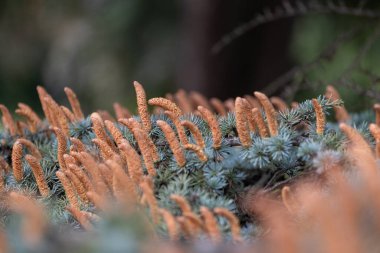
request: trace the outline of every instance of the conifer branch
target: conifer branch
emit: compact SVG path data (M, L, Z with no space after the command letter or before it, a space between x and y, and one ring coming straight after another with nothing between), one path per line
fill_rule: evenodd
M112 179L112 187L113 193L117 200L121 203L132 206L136 201L137 197L137 193L134 184L130 178L123 170L121 166L117 163L111 160L109 160L105 163L111 168L113 176Z
M207 231L205 225L205 224L195 213L191 212L186 212L188 213L184 213L183 215L188 221L191 226L190 229L192 235L196 235L199 231L200 230L206 230L207 233Z
M15 110L16 114L17 114L26 118L27 118L29 128L32 133L35 133L40 125L41 124L41 120L37 114L38 113L35 113L33 109L27 105L23 103L18 103L18 107L20 108Z
M191 113L193 110L193 106L189 98L188 97L187 93L183 89L179 89L175 95L174 96L177 103L181 110L185 113Z
M137 130L141 130L142 128L141 124L131 117L130 119L120 119L119 122L128 127L128 129L132 132L136 139L139 144L141 141L141 145L145 145L145 141L147 146L149 147L145 150L150 152L150 156L151 156L154 162L156 162L160 160L160 158L157 149L155 145L151 139L145 131L142 131L139 136L136 132Z
M56 174L57 177L61 183L65 191L66 195L67 198L71 206L77 209L79 209L79 204L75 191L75 189L69 180L64 173L65 172L59 171L57 171Z
M144 135L146 133L142 130L140 129L135 128L137 129L134 129L135 133L135 137L139 146L140 150L142 154L145 165L149 175L153 176L152 177L156 175L156 171L152 154L152 150L147 140Z
M215 149L219 149L221 147L222 137L219 125L217 120L214 114L209 110L202 106L198 106L198 108L197 108L200 113L209 126L210 127L213 139L213 146Z
M286 102L279 97L272 96L270 99L271 103L274 105L277 110L281 112L286 112L284 111L288 110L288 107L286 103Z
M213 214L209 209L203 206L201 207L200 208L200 212L203 218L205 228L207 233L210 237L210 238L213 242L218 243L220 242L222 238L221 237L220 231L218 227L217 222L214 215Z
M104 142L111 148L115 151L114 148L115 148L113 144L109 138L105 130L105 128L103 120L99 113L92 113L90 117L93 125L93 130L98 139L102 140Z
M369 127L369 129L371 133L375 140L375 152L376 158L380 159L380 127L376 124L370 124Z
M139 185L143 179L143 169L141 165L141 160L139 155L138 154L131 146L128 142L125 142L120 145L120 149L121 153L124 153L125 158L127 162L128 170L129 174L136 185Z
M0 103L0 108L2 115L2 121L5 128L9 131L12 136L16 135L17 131L16 126L16 124L14 120L7 107L1 104Z
M189 213L191 213L192 212L191 207L187 200L182 196L176 194L172 194L170 197L170 199L174 201L180 208L182 212L182 214Z
M97 209L98 208L100 210L105 211L110 209L108 204L105 198L97 193L93 191L88 191L86 194L91 203L93 203Z
M229 112L234 112L235 110L235 108L234 99L230 98L231 99L228 99L225 101L224 102L225 107L227 108Z
M116 155L117 155L117 153L113 151L107 143L97 138L96 138L91 141L98 147L101 152L102 156L104 160L111 159Z
M164 109L165 110L173 112L177 117L180 117L182 114L182 112L180 108L173 102L167 99L163 98L159 97L161 98L155 98L149 99L148 104L154 106L158 106Z
M259 131L260 136L263 138L269 137L268 130L267 132L267 127L261 113L258 108L253 108L252 111L253 117L257 126L257 127Z
M7 161L1 156L0 157L0 170L4 171L4 173L8 173L11 172L11 168Z
M138 110L144 129L147 133L150 132L151 128L151 125L150 116L148 112L146 97L145 91L144 90L141 84L136 81L134 81L134 86L137 98L137 104Z
M323 109L319 103L317 99L312 99L312 103L316 114L316 130L317 134L322 135L323 135L325 127L326 122L325 117L325 113L324 115Z
M244 95L244 98L248 101L252 108L256 108L260 109L262 108L260 102L254 97L250 95Z
M177 216L176 219L177 223L180 227L181 231L185 238L185 239L190 240L194 235L194 231L193 231L191 226L192 226L186 218L182 216Z
M186 144L185 143L184 148L188 150L193 150L191 151L195 152L201 162L202 160L203 164L205 162L208 160L207 156L206 156L201 147L195 144L192 144L188 143L190 144Z
M214 213L227 219L230 225L232 237L235 242L242 242L240 227L239 221L238 219L232 212L225 208L221 208L219 207L214 209Z
M369 146L365 139L362 137L358 131L344 123L340 123L339 128L346 136L350 142L348 148L348 153L351 154L356 164L364 163L365 166L358 166L363 169L363 174L369 177L374 176L377 170L377 165L375 159Z
M208 109L208 110L212 111L212 109L206 97L204 96L200 93L195 91L191 91L189 95L192 101L195 106L196 107L201 106Z
M72 137L71 136L70 141L73 145L74 144L75 147L77 152L86 152L86 147L82 142L82 141L76 138Z
M278 134L278 129L277 114L272 104L266 95L260 92L255 92L254 94L258 99L263 107L266 114L269 131L271 137L279 135Z
M113 106L115 113L116 119L118 120L124 118L130 118L132 116L128 109L123 107L122 105L118 103L114 103Z
M32 155L33 156L39 160L43 159L42 158L42 156L39 150L32 142L28 140L23 138L21 138L17 139L17 141L26 147Z
M114 124L114 123L108 120L105 120L104 124L105 122L106 127L110 133L117 145L119 147L124 141L125 140L121 132Z
M98 163L98 168L101 175L106 185L108 190L112 193L113 193L113 172L111 168L105 164L104 163L100 163L99 165ZM120 163L116 161L112 161L115 162L118 164Z
M376 104L373 106L376 116L376 125L380 127L380 104Z
M93 156L86 152L83 152L79 153L78 158L81 163L84 167L91 177L94 188L96 193L101 195L103 194L104 195L108 193L109 191L98 168L97 163Z
M185 145L189 143L184 129L180 122L180 120L173 112L169 111L165 111L164 113L170 118L176 128L178 135L180 141L182 145Z
M249 131L254 132L256 132L256 125L255 121L254 116L251 110L252 110L252 106L248 101L247 99L243 98L242 98L244 114L248 123L249 129Z
M51 125L56 126L55 123L55 121L52 114L51 113L49 109L49 107L45 99L44 98L49 95L48 94L44 88L40 86L37 86L37 90L40 102L42 106L43 111L46 118Z
M227 114L227 112L224 105L220 99L216 98L211 98L210 101L210 103L217 113L222 116L226 116Z
M178 240L179 236L179 233L177 223L175 218L168 210L164 209L160 208L162 209L159 209L159 212L163 218L166 224L168 230L169 238L173 241L174 241Z
M149 206L153 222L156 224L159 222L159 214L157 200L154 194L153 190L149 181L149 179L145 178L141 184L140 185L140 186L145 197Z
M235 105L236 127L240 141L244 147L248 147L251 145L252 141L250 135L250 133L248 127L246 115L245 105L243 101L239 96L235 101Z
M71 164L76 165L77 163L76 159L72 156L68 154L64 154L63 157L66 167L67 167Z
M65 136L61 130L62 129L57 128L53 128L54 131L57 138L58 144L57 156L60 167L63 170L61 171L65 171L66 170L66 166L65 161L63 156L67 153L67 141Z
M51 114L53 115L54 121L56 123L52 124L52 125L57 128L61 129L61 130L65 136L68 136L69 134L69 124L67 119L64 113L60 107L54 99L49 96L46 96L44 99L49 109Z
M338 122L342 123L343 122L347 122L350 118L350 117L343 105L336 105L335 107L334 105L335 115L335 116ZM325 96L329 99L330 99L334 102L340 100L340 96L338 92L333 86L329 85L326 89L326 93Z
M158 119L157 124L162 130L165 136L170 148L171 149L176 160L179 166L182 167L186 164L186 159L181 146L173 130L170 126L169 124L164 121Z
M202 136L202 134L198 127L193 123L192 122L187 120L183 120L182 122L181 120L181 125L184 127L188 128L192 135L195 140L196 144L202 148L205 148L205 144L204 140Z
M61 105L60 107L66 117L69 122L75 122L76 120L74 114L66 107Z
M67 206L66 208L79 223L85 230L89 231L93 230L93 226L85 215L83 215L77 207L73 206Z
M290 213L293 213L294 211L291 202L291 194L290 187L288 186L284 186L281 191L281 195L282 201L284 205Z
M84 117L84 115L82 111L80 103L74 91L68 87L66 87L65 86L64 91L66 94L72 109L74 116L76 120L82 120Z
M75 173L71 172L71 170L70 169L63 172L68 179L69 179L73 186L73 187L83 202L88 203L88 199L86 195L87 190L81 181L76 175Z
M5 188L5 178L4 174L5 174L4 168L0 166L0 193L4 192Z
M16 180L16 181L20 182L23 178L23 168L22 164L23 150L22 144L16 141L13 146L12 151L12 167L14 176Z
M44 197L48 196L50 191L45 178L42 167L41 166L38 159L31 155L26 155L25 158L26 160L29 164L32 170L38 186L38 188L42 196Z
M80 181L84 187L86 191L87 192L94 191L94 189L91 182L89 177L81 168L74 164L68 164L68 168ZM84 198L87 199L87 198L88 197Z

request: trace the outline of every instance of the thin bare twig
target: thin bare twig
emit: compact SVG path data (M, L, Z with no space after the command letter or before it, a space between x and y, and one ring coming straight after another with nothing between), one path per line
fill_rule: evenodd
M380 11L376 11L364 8L365 2L363 0L360 6L354 8L346 6L344 3L338 5L331 1L327 1L327 4L323 4L316 1L303 2L299 0L293 4L286 0L282 2L282 6L273 9L266 9L260 14L249 21L238 26L229 33L224 35L212 48L211 51L214 55L218 53L232 42L249 31L260 25L282 19L289 18L311 14L333 14L353 16L371 19L376 19L380 18Z
M331 60L335 55L339 47L350 39L354 37L359 31L361 31L359 27L354 27L348 31L341 34L335 39L326 47L324 49L315 59L306 64L294 67L284 74L277 78L269 84L264 88L263 93L270 95L274 94L278 89L289 82L294 79L297 74L303 75L307 72L315 68L320 65L322 61L327 60Z
M373 89L364 88L349 81L351 79L352 73L356 70L360 71L362 59L366 56L368 52L372 47L375 42L379 39L380 35L380 23L376 25L374 30L371 34L366 40L364 44L360 49L358 53L352 61L350 65L345 69L338 79L333 83L341 84L341 85L354 90L368 97L376 99L380 99L380 94Z

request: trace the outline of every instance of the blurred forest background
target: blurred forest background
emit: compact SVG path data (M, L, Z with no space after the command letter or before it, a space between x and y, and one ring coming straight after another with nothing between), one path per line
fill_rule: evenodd
M137 80L145 86L149 97L158 96L177 89L196 90L209 97L214 96L224 99L245 94L257 90L280 96L289 102L322 94L327 84L334 84L344 97L349 110L356 111L369 106L375 100L380 102L380 4L376 1L309 1L247 0L230 1L216 0L188 0L168 1L146 0L49 0L1 0L0 5L0 102L13 109L20 101L39 108L35 89L35 85L42 85L60 101L65 101L63 87L70 86L77 92L86 111L98 109L110 109L115 101L133 107L135 103L132 81Z

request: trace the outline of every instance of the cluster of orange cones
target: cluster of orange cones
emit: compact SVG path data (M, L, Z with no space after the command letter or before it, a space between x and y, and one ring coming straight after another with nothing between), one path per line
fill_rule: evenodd
M28 105L20 103L16 111L24 120L15 121L10 112L4 105L0 105L3 125L11 136L17 136L12 149L12 165L8 165L4 159L0 158L0 169L6 173L12 172L16 181L21 182L24 176L23 160L29 164L35 178L41 197L49 197L50 191L41 163L43 156L37 146L24 137L25 129L34 134L44 127L54 132L58 143L57 160L59 164L59 169L56 174L64 189L68 203L67 209L84 229L91 230L95 222L102 218L98 214L83 210L87 205L94 205L99 212L110 210L110 201L115 201L127 210L148 206L154 223L159 223L161 218L166 224L169 236L174 241L179 239L181 235L189 239L194 238L200 233L205 233L213 242L219 242L223 239L215 216L222 216L228 220L233 240L237 242L241 242L239 219L226 208L216 208L212 210L202 206L199 215L192 211L191 206L184 197L176 195L170 197L180 208L183 215L175 216L165 209L158 207L153 180L156 173L155 163L159 162L161 158L158 150L150 136L152 121L147 105L155 106L154 113L165 113L173 122L175 129L165 121L158 119L155 123L162 131L179 167L186 165L185 149L195 153L201 162L207 162L208 158L204 151L206 146L205 141L197 125L188 120L182 119L182 114L195 113L204 119L210 128L212 135L212 148L217 149L221 147L223 138L217 116L224 116L230 111L236 114L236 128L240 142L243 147L250 147L253 143L250 132L256 132L262 139L278 135L279 128L277 116L279 111L285 111L289 109L286 103L277 97L268 98L265 94L259 92L223 102L215 98L209 100L195 92L188 94L182 90L173 95L169 94L164 98L154 98L147 100L145 92L141 84L134 82L140 120L132 118L130 112L119 104L114 104L115 114L118 122L126 126L136 139L138 150L133 147L123 135L110 113L103 111L92 113L90 117L93 131L96 137L93 141L99 151L99 157L79 139L70 137L70 124L85 119L79 101L72 89L64 88L72 109L58 104L41 86L37 90L48 126ZM348 154L366 158L366 164L354 161L357 167L364 167L362 175L364 179L369 181L368 188L364 187L364 191L372 196L380 192L379 184L375 182L377 166L375 159L380 157L380 104L374 106L376 113L376 123L371 124L369 129L376 141L375 156L369 146L357 132L346 124L350 117L344 107L334 107L337 122L341 122L340 128L351 142ZM308 186L303 188L303 193L299 190L292 190L287 186L282 189L282 201L288 212L281 211L276 218L268 218L269 226L279 226L272 239L282 245L288 240L294 244L284 247L284 252L294 252L297 238L298 229L290 230L289 235L285 235L285 221L290 222L288 213L293 217L303 215L301 209L306 208L307 215L314 217L316 210L326 215L326 222L330 221L324 207L315 207L325 201L332 201L318 195L313 201L307 201L308 195L316 188ZM34 229L32 241L44 232L44 219L33 197L12 191L8 195L9 205L16 211L25 214L32 222L25 224L26 238ZM316 114L316 133L323 135L326 123L325 115L317 99L313 99L312 103ZM340 172L334 172L336 177L341 178L340 184L330 184L331 189L348 198L352 190ZM338 92L330 85L326 93L327 97L333 100L340 99ZM260 212L273 207L264 201L254 205ZM340 245L329 248L326 252L353 251ZM5 192L6 186L2 175L0 182L0 190ZM191 143L186 133L187 128L196 143ZM342 223L353 224L352 218L347 216ZM345 205L356 204L357 199L348 199ZM376 212L380 215L380 204L376 203Z

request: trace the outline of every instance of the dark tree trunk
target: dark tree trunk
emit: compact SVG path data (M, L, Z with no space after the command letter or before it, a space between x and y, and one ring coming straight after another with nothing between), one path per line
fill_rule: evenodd
M285 19L275 22L262 25L250 31L234 41L216 55L211 53L212 46L224 35L240 24L249 21L266 7L275 7L282 1L260 1L244 0L234 1L212 0L183 0L183 15L182 28L183 36L180 63L178 67L178 83L181 88L200 91L207 96L217 96L224 99L249 93L260 89L290 68L291 64L287 54L293 23L291 19Z

